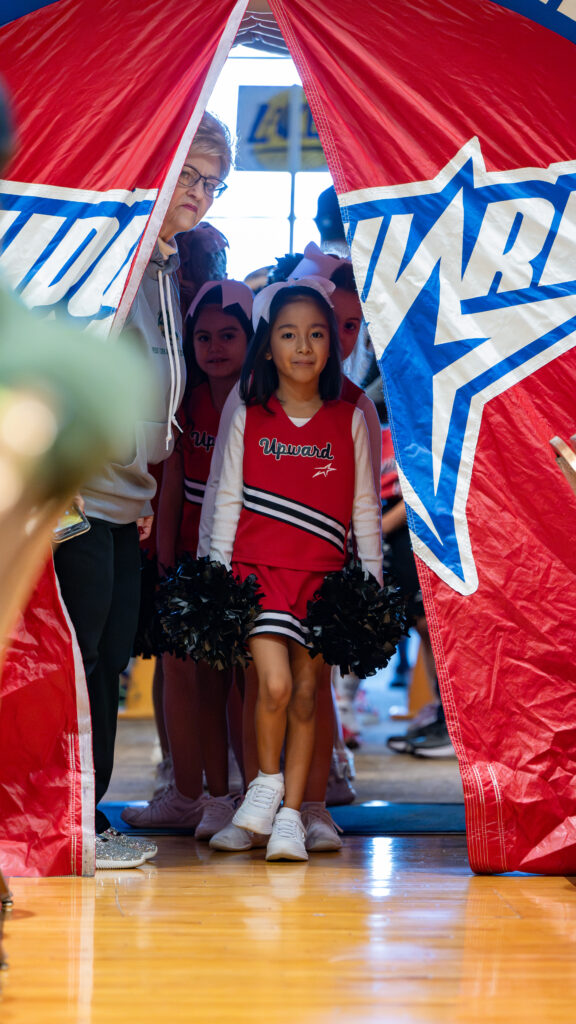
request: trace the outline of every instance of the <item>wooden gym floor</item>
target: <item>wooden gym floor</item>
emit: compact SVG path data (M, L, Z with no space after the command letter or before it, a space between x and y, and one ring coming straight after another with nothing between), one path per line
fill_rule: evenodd
M0 1024L365 1024L572 1024L576 1018L576 879L524 876L474 877L469 870L464 836L425 835L388 838L347 837L343 853L312 855L308 864L265 863L263 849L242 854L219 854L190 838L161 836L156 860L134 871L100 871L94 879L11 879L16 904L4 923L4 946L10 969L0 974ZM376 684L369 695L381 712L381 721L364 729L365 745L357 758L359 798L448 803L462 798L456 762L415 763L415 758L385 754L385 734L406 728L387 721L388 705L399 696ZM152 722L121 719L110 799L140 799L150 796L158 751Z
M573 1024L576 1012L576 890L571 879L521 876L473 877L468 870L464 837L420 836L393 838L349 838L341 855L314 855L308 864L265 864L263 850L231 855L213 853L204 845L182 837L160 837L157 861L135 871L99 872L95 879L13 879L15 907L4 925L4 944L11 966L1 976L0 1020L5 1024L189 1024L360 1024L366 1022L401 1024L526 1024Z

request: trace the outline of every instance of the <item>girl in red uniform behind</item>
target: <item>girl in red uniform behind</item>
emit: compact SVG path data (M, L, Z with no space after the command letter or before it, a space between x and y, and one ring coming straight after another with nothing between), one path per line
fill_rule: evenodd
M235 825L268 836L267 859L308 860L300 811L314 747L316 693L323 666L322 658L311 659L306 648L307 640L301 621L326 572L345 566L347 533L351 521L362 565L382 581L380 514L374 483L366 424L361 410L338 398L341 385L339 341L330 298L334 285L325 279L309 277L295 284L279 283L266 288L255 298L251 369L243 372L241 391L244 404L236 410L230 429L216 502L211 549L211 557L231 566L243 578L255 572L263 592L263 607L248 641L258 678L256 724L259 770L233 820ZM280 757L285 743L285 776L280 770Z
M187 388L178 416L182 430L172 455L165 465L158 512L157 549L160 569L173 566L184 553L196 555L201 508L222 408L240 374L251 329L252 291L241 282L225 280L203 284L188 312L184 345L187 364ZM233 673L211 670L207 665L164 655L164 709L175 782L143 808L126 808L121 816L134 827L165 826L195 829L197 838L207 839L230 821L239 799L228 791L228 735L226 721L226 706ZM210 797L203 795L203 770L205 774Z

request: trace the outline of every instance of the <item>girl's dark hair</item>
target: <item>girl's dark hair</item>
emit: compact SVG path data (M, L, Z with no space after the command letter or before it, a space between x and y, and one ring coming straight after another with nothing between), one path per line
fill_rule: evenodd
M276 283L288 280L294 270L304 257L302 253L291 253L277 258L275 265L271 267L268 273L268 284Z
M337 288L348 291L357 295L358 293L351 263L345 263L336 268L334 272L330 276L330 280L334 283Z
M270 308L270 324L262 318L250 342L240 379L240 396L247 405L262 404L269 412L267 404L278 386L278 374L273 360L265 358L269 348L272 328L283 307L292 302L301 298L312 299L322 310L328 318L330 337L330 350L328 360L319 378L319 395L324 402L339 398L342 384L340 344L337 327L332 308L316 289L295 284L281 290L273 297Z
M186 365L187 379L184 400L188 399L192 390L199 384L208 379L206 373L199 368L194 351L194 331L200 314L206 305L222 306L223 297L221 285L214 285L202 298L196 307L192 316L186 319L184 330L183 349ZM252 327L251 322L238 302L225 307L225 312L236 319L249 340L252 334Z

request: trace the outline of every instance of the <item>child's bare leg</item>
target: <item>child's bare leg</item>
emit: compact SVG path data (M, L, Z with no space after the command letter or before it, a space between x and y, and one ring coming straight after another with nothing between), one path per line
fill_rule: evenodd
M208 790L211 796L225 796L228 792L228 743L227 702L232 680L232 670L221 671L210 668L206 662L201 661L196 664L196 677L198 708L199 713L196 728L199 737Z
M288 716L285 759L285 791L284 806L299 810L302 802L312 759L314 747L316 716L316 695L324 665L320 657L311 659L306 648L291 640L289 644L290 662L293 683L292 695L288 708Z
M258 693L258 678L254 665L250 664L245 670L245 685L243 715L243 755L245 780L248 785L257 775L259 770L255 718Z
M334 732L334 718L330 667L325 664L321 668L316 700L316 722L313 754L304 796L305 802L323 802L326 798L326 792L332 757Z
M280 759L286 731L288 706L292 693L292 674L287 642L281 639L268 635L259 635L248 641L258 679L258 694L255 714L258 760L260 770L267 774L277 774L280 770Z
M200 742L198 734L198 705L194 663L188 658L185 662L170 655L163 655L164 683L165 719L173 762L176 789L184 796L195 799L203 792L202 775L202 762Z

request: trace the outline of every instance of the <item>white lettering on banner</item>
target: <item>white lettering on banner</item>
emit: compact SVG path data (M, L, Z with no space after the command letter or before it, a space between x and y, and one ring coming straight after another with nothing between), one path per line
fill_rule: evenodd
M562 0L556 9L556 10L567 17L572 20L576 20L576 0ZM543 1L547 3L547 0Z
M576 160L542 169L531 168L487 173L478 141L474 139L431 181L386 188L370 188L340 197L349 229L352 254L371 335L384 372L396 438L400 440L398 459L403 492L408 505L414 546L420 556L455 590L471 594L478 582L468 534L466 504L483 408L488 401L576 345Z
M0 182L0 199L3 209L0 215L0 266L11 284L29 306L49 311L57 306L66 310L69 315L92 326L97 322L102 333L109 328L120 300L133 257L156 198L157 190L113 190L101 192L31 184Z

